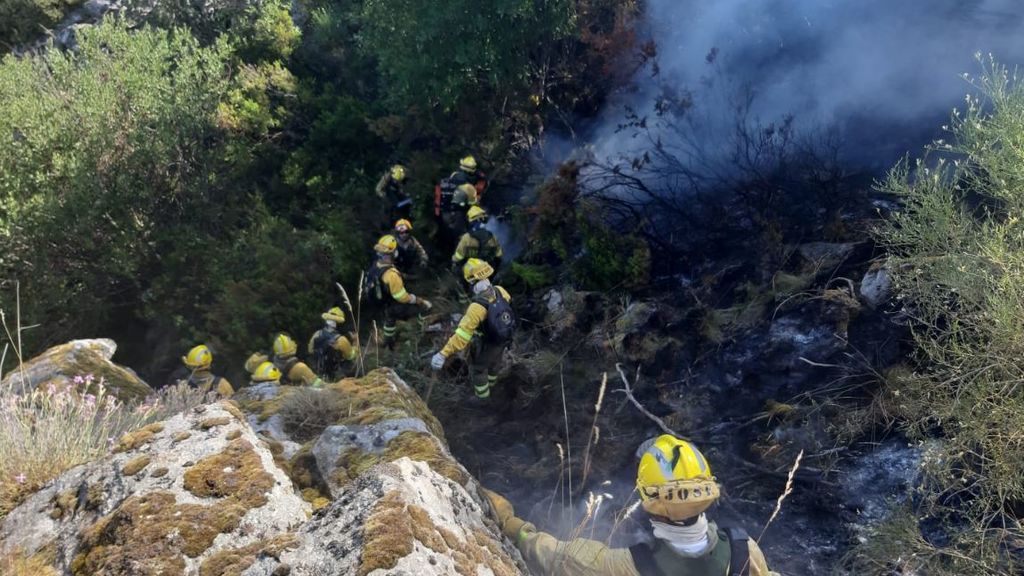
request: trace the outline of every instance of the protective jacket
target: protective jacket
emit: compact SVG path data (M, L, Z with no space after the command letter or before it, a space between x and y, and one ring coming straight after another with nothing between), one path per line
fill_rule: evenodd
M506 302L511 302L511 297L505 289L499 286L495 286L481 294L470 303L455 332L449 339L441 351L444 356L448 357L468 347L475 335L481 332L488 318L488 303L493 304L497 299L496 292L501 294Z
M467 172L463 170L457 170L450 175L448 179L452 186L456 187L467 183L472 185L477 189L478 193L482 193L486 187L487 183L486 175L482 171Z
M452 257L453 263L459 263L468 258L480 258L495 267L499 266L503 255L502 248L495 235L481 226L478 226L463 234Z
M215 391L221 398L228 398L232 396L234 392L234 388L227 379L214 375L207 369L197 369L191 374L187 380L188 385L204 392Z
M392 265L378 261L371 269L371 274L376 275L376 286L379 291L378 298L386 303L392 301L404 304L415 304L416 300L415 295L409 293L404 286L404 281L400 272Z
M726 533L711 522L708 529L709 547L703 554L696 556L686 555L675 550L665 541L658 539L652 544L623 548L610 548L601 542L585 539L561 541L546 533L537 531L532 524L526 524L520 532L517 545L528 565L537 575L583 576L778 576L768 569L763 553L753 539L746 539L745 550L749 558L745 568L739 565L736 572L731 571L732 543Z
M282 374L280 381L280 385L302 385L315 387L319 387L323 385L323 380L317 376L309 366L299 360L294 356L289 356L285 357L275 356L272 361Z
M409 199L404 190L403 184L392 177L390 173L385 173L378 182L375 189L377 196L388 201L391 207L397 207L405 204Z

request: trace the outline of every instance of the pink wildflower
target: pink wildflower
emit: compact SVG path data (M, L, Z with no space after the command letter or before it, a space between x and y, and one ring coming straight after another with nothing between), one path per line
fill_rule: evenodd
M23 473L19 473L15 478L16 483L19 484L25 484L27 481L27 476Z

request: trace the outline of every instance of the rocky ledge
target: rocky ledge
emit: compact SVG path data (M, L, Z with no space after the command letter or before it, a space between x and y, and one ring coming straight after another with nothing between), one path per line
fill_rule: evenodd
M237 399L201 406L123 436L106 458L67 471L8 514L0 524L0 557L16 558L14 565L31 566L31 574L84 576L217 575L270 576L444 574L508 576L526 573L518 552L500 536L474 478L450 454L439 424L415 392L390 370L377 370L360 379L346 379L319 390L272 386L244 389Z

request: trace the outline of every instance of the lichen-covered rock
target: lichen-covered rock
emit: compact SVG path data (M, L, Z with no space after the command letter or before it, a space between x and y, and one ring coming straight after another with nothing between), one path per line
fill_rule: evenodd
M266 576L336 574L367 576L408 575L516 576L527 573L518 552L498 531L476 481L449 452L440 424L416 393L392 371L381 368L362 378L331 383L322 390L261 386L237 395L244 412L231 400L198 407L162 422L151 424L116 440L108 457L64 473L0 521L0 567L6 557L27 566L40 566L40 574L124 576ZM319 408L313 439L298 445L288 435L309 405ZM290 458L284 455L286 442L299 447ZM307 435L312 428L305 424L298 429Z
M331 505L320 512L295 534L300 544L273 557L265 556L255 561L243 574L247 576L273 576L281 566L287 566L291 575L338 574L365 576L392 576L407 575L514 576L527 573L518 552L496 533L481 504L474 481L469 489L444 477L422 462L403 458L374 467L346 486Z
M109 339L88 339L73 341L51 348L25 363L20 369L13 371L0 383L0 387L23 393L45 386L67 387L74 383L74 378L91 375L93 384L102 381L109 392L122 401L140 400L152 393L152 389L131 369L113 363L111 359L117 348L116 342Z
M296 493L287 475L277 467L268 448L228 403L221 403L179 415L123 437L109 457L68 471L10 513L0 525L0 555L17 552L29 556L48 549L53 556L53 565L63 574L147 575L152 574L199 574L204 563L235 549L284 548L275 540L306 521L310 508ZM203 426L213 418L220 424Z

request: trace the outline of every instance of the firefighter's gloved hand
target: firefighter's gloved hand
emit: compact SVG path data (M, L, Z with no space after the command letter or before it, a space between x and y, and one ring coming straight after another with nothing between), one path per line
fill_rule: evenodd
M432 309L432 303L428 300L424 298L418 298L416 303L425 310L429 310Z
M485 488L484 487L483 491L495 512L498 521L499 527L504 528L505 523L514 516L514 508L508 500L499 494Z
M431 368L434 370L441 370L444 366L446 361L446 357L443 353L439 352L432 356L431 363Z

